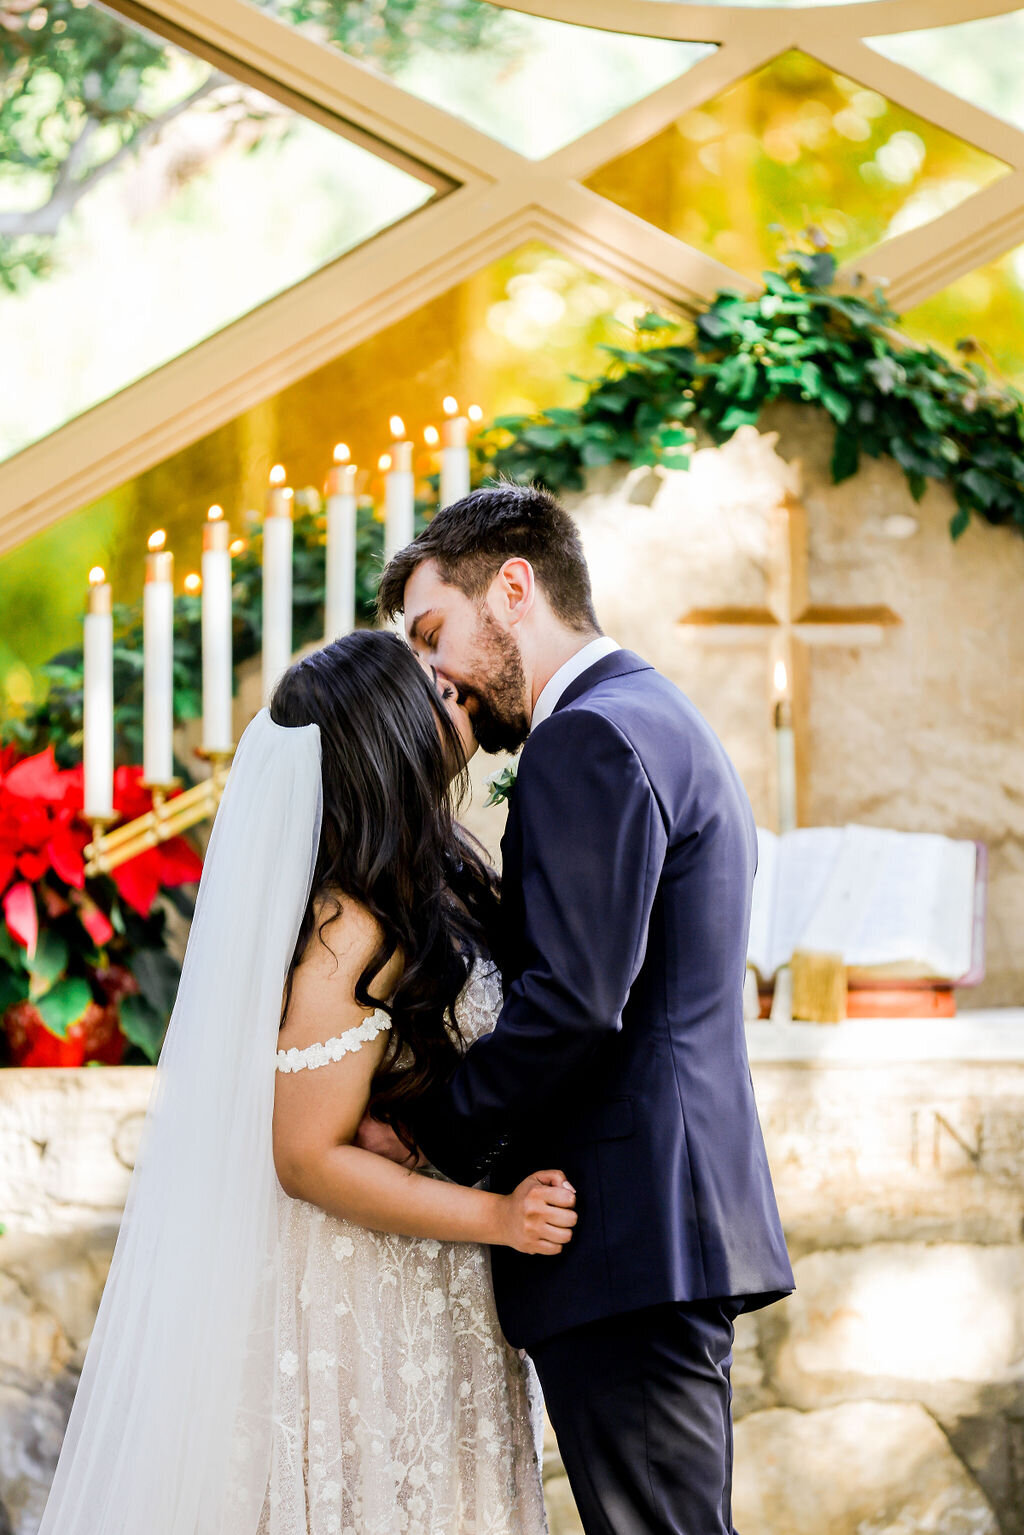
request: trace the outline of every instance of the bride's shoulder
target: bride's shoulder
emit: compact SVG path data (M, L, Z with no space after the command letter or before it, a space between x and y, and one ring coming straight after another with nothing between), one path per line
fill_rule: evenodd
M327 988L334 992L354 992L356 984L380 948L383 931L378 921L362 903L344 893L329 891L318 895L314 902L312 930L294 971L293 984L294 991ZM383 999L391 995L401 973L402 963L400 954L394 953L373 981L371 991Z

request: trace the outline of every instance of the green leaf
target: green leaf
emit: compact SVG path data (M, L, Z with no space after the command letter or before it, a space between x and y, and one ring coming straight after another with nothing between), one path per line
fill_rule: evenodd
M978 503L983 510L992 506L999 496L1001 488L998 483L982 471L972 467L965 471L960 478L960 483Z
M534 425L527 428L522 434L522 440L532 446L540 448L555 448L560 446L565 438L564 428L541 425Z
M747 409L735 405L726 411L718 424L721 433L732 433L742 426L747 425L756 425L760 412L756 409Z
M580 456L583 463L591 468L606 465L614 461L616 456L611 446L605 442L591 440L584 441L580 451Z
M954 541L958 540L966 530L971 520L970 510L960 505L950 521L950 530L951 536Z
M31 991L34 997L46 992L64 972L68 962L68 945L53 929L43 927L40 932L35 954L30 964L31 976Z
M0 972L0 1016L12 1005L27 999L29 992L28 975L23 971L19 971L3 968Z
M856 473L859 466L860 449L858 439L851 434L837 430L835 435L831 463L831 470L833 481L838 484L851 477Z
M821 402L835 420L842 424L847 423L853 408L851 400L845 395L828 385L823 383L820 393Z
M44 1024L51 1033L62 1039L66 1038L69 1028L81 1019L93 999L88 982L79 977L70 977L59 981L43 996L36 999L35 1004Z
M17 971L25 969L27 965L27 957L26 952L11 936L5 922L0 921L0 961Z
M156 1062L166 1028L166 1018L153 1009L141 996L132 995L123 998L119 1007L119 1018L120 1028L129 1042L142 1050L149 1060Z
M132 956L131 968L145 1000L166 1019L172 1011L180 978L180 968L176 960L164 950L142 948Z

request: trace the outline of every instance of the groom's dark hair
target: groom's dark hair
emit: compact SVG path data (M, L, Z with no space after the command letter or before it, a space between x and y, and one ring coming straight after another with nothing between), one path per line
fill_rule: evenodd
M481 597L504 562L515 557L527 559L557 618L576 631L598 630L588 571L578 531L572 518L549 492L540 487L501 481L477 490L438 512L424 531L390 560L382 575L377 600L379 618L385 623L403 610L405 585L418 565L433 559L443 580L473 598Z

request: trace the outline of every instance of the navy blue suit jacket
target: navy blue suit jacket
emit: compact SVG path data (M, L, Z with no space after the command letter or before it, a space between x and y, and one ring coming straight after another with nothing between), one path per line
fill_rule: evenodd
M790 1292L794 1285L754 1101L744 1035L742 996L756 846L754 818L738 775L711 728L677 688L634 654L621 650L602 658L575 680L523 748L503 842L502 965L506 999L494 1033L471 1046L451 1083L421 1101L413 1124L420 1146L440 1170L466 1184L489 1174L491 1187L506 1193L532 1170L561 1167L577 1190L579 1221L569 1247L558 1256L525 1256L504 1248L493 1249L493 1276L500 1319L509 1341L521 1347L590 1321L664 1302L735 1296L750 1310Z

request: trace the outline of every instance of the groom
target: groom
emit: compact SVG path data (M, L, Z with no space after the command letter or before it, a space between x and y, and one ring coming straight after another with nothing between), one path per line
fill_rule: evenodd
M503 1008L495 1031L472 1046L450 1084L421 1101L411 1127L430 1162L459 1182L507 1191L539 1167L561 1167L577 1192L578 1227L563 1254L542 1260L495 1248L493 1274L499 1316L510 1343L527 1348L535 1363L587 1535L731 1535L731 1352L734 1316L777 1300L794 1287L753 1097L743 1029L742 998L756 839L751 807L731 762L707 723L673 684L599 631L579 537L570 516L543 490L501 483L450 505L385 568L378 598L382 618L402 612L411 646L456 688L486 752L523 750L503 841ZM366 1124L364 1145L387 1152L385 1133Z

